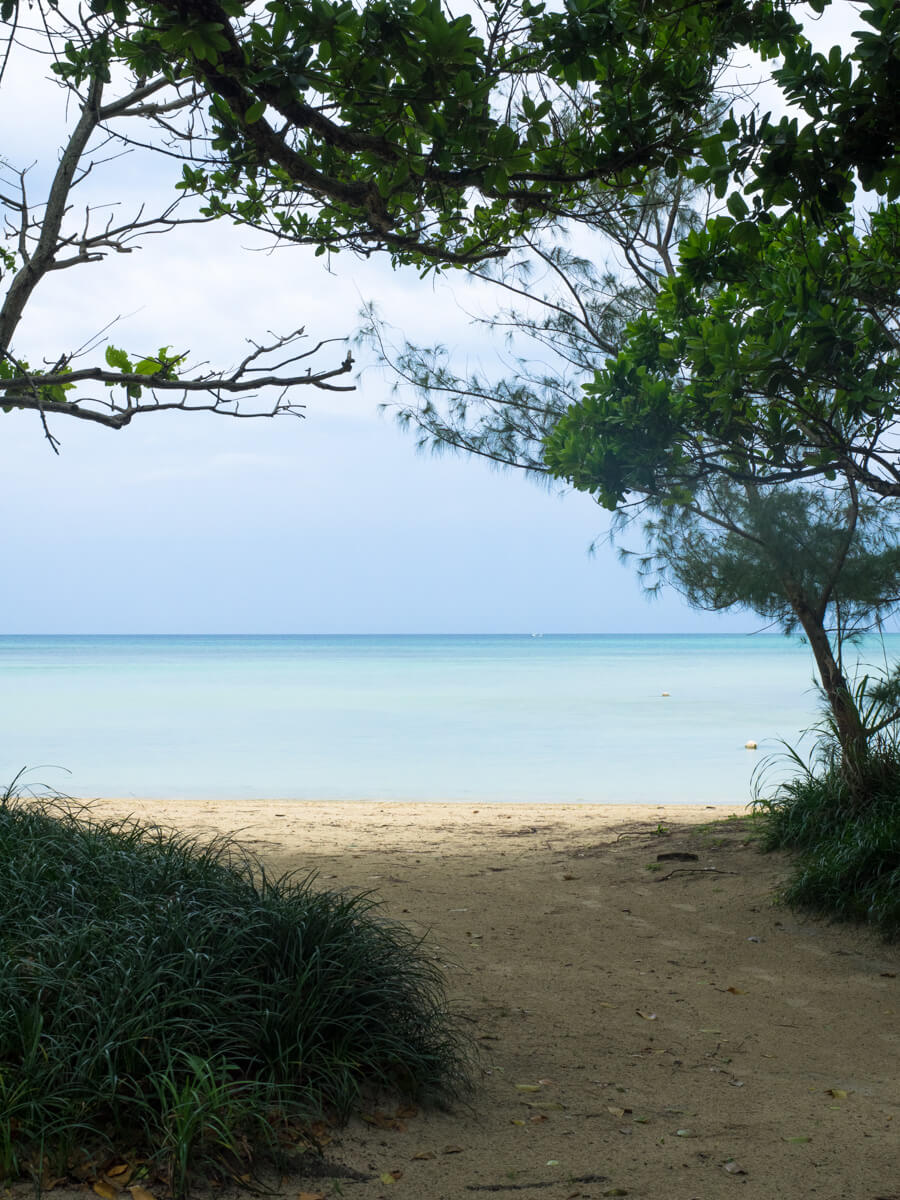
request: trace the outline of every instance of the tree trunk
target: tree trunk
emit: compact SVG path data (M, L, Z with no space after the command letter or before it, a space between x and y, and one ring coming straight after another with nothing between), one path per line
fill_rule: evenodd
M829 637L821 619L809 606L801 594L789 595L790 603L809 641L824 691L831 710L841 752L841 769L855 805L862 808L867 801L863 781L863 771L868 745L866 729L845 677L833 653Z

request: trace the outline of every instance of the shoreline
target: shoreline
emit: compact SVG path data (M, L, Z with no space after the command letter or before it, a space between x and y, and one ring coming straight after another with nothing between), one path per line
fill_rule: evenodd
M201 796L126 796L107 794L82 796L60 793L60 798L85 805L135 806L143 808L149 806L219 806L225 811L235 805L285 805L293 808L334 807L360 809L364 807L405 810L453 809L508 809L515 812L530 811L582 811L614 813L627 810L636 816L643 814L649 816L660 810L703 812L740 813L746 814L751 802L721 801L716 802L668 801L661 803L566 801L512 801L504 799L472 799L448 797L433 799L383 799L367 797L342 798L258 796L245 797ZM34 798L42 798L38 792Z
M316 830L320 838L327 829L335 851L343 841L340 830L356 830L355 836L381 837L389 832L393 841L440 833L448 837L447 848L471 833L488 834L510 822L546 829L552 827L567 836L602 836L621 826L692 826L733 817L747 817L748 804L629 804L552 803L446 800L439 801L274 799L228 800L185 798L147 798L101 797L90 799L71 798L74 804L102 817L132 817L140 822L233 836L239 841L244 833L265 834L263 841L278 843L282 834L293 839L304 829Z

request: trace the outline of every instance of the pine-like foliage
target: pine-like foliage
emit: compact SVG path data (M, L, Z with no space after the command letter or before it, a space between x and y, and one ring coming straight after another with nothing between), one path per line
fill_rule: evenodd
M719 481L690 506L658 504L644 528L649 554L635 556L640 574L651 592L666 582L681 592L692 607L716 611L744 607L790 634L798 628L798 612L786 595L785 582L789 578L809 609L842 638L871 628L893 611L900 593L900 545L897 534L898 505L891 502L855 501L844 486L826 490L802 486L752 489Z

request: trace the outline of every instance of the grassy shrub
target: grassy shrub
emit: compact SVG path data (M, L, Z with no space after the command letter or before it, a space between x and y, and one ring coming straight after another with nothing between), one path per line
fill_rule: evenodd
M757 798L754 808L764 816L762 845L766 849L782 848L796 852L797 857L782 898L788 903L834 919L866 922L888 939L900 938L900 747L893 738L881 738L873 742L863 768L865 805L856 804L851 797L833 744L826 739L813 765L807 767L796 755L792 755L798 770L795 777L780 785L771 798Z
M269 879L260 863L226 840L208 844L129 821L99 821L56 804L0 799L0 1177L14 1176L45 1155L58 1171L68 1158L102 1146L130 1146L155 1155L177 1192L185 1189L190 1165L275 1138L278 1119L317 1116L327 1108L345 1117L368 1083L408 1095L448 1095L465 1085L466 1057L447 1010L439 966L410 931L379 917L370 898L313 890L309 880Z

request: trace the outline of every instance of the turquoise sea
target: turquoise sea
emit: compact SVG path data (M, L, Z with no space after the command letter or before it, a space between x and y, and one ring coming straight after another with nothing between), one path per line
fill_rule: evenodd
M74 796L367 799L532 802L741 803L749 799L752 769L780 749L779 738L795 743L817 714L809 649L777 635L577 635L511 636L12 636L0 638L0 783L27 765L32 783L43 782ZM747 740L758 741L759 752L744 749Z

